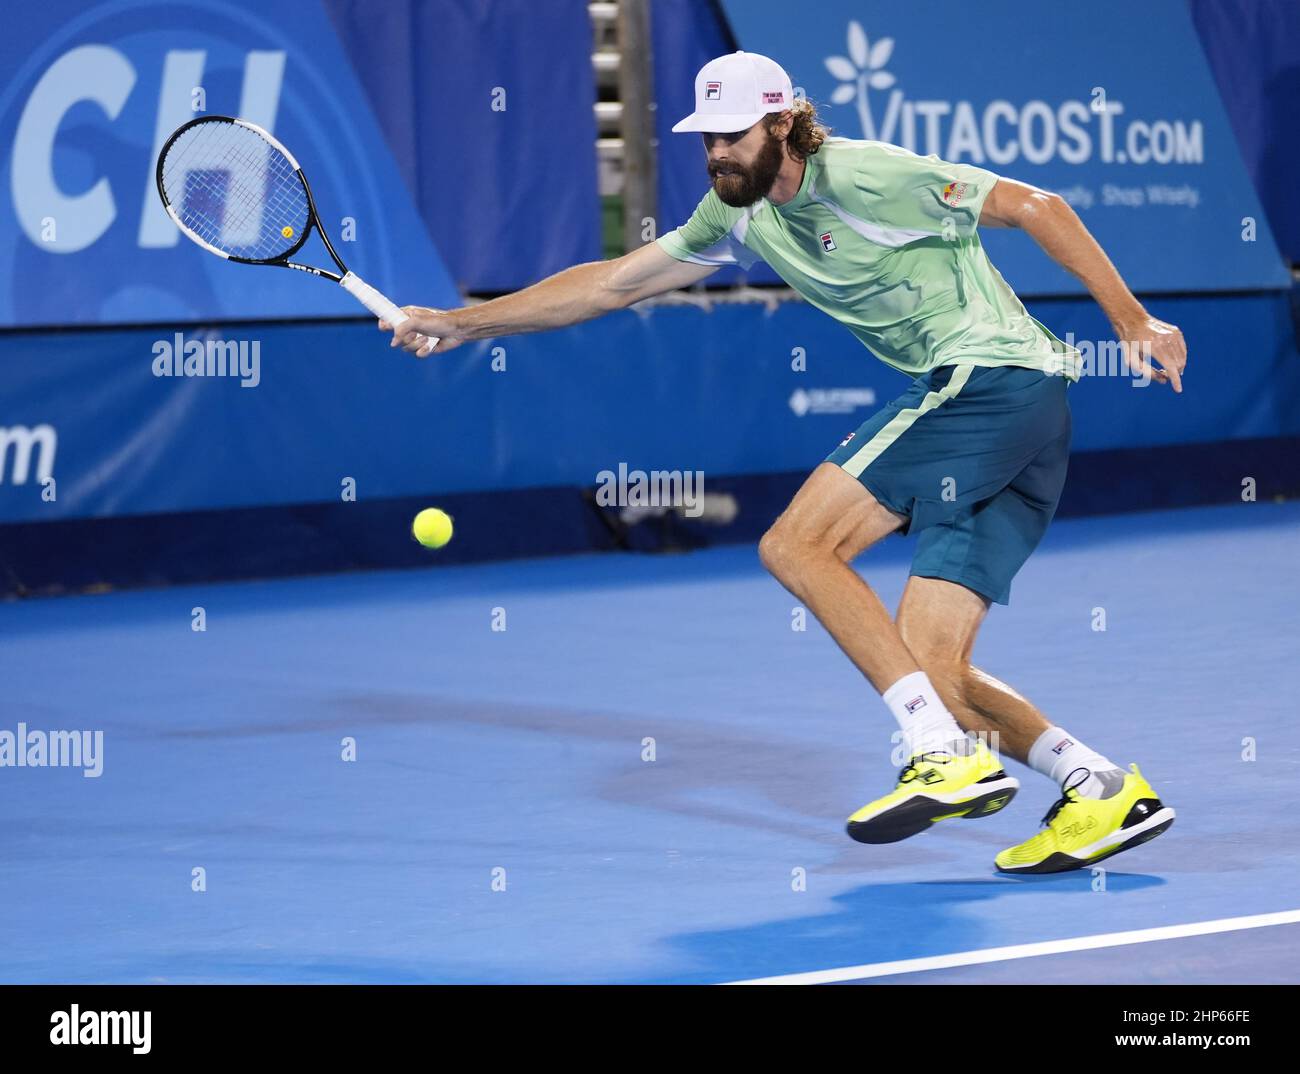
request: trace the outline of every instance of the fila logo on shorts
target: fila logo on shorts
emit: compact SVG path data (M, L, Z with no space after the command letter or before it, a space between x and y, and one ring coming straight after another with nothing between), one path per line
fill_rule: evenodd
M837 249L835 241L831 232L827 232L820 235L819 238L824 250L830 252Z
M923 696L918 696L904 704L909 714L913 714L921 708L926 706L926 702Z
M1052 752L1055 754L1060 755L1065 749L1074 744L1069 738L1066 738L1053 747Z
M706 83L706 89L705 100L716 100L720 99L722 83L719 81L711 81Z

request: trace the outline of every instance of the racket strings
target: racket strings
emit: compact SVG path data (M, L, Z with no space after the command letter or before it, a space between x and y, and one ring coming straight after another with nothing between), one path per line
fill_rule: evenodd
M254 260L268 260L284 254L298 242L310 219L306 193L292 163L283 153L250 128L225 121L215 120L194 125L172 144L163 163L163 188L183 227L206 244L225 253Z
M182 200L195 229L211 244L243 256L270 257L292 246L307 218L306 200L291 165L284 156L246 127L213 124L200 125L186 150L165 166L164 185L172 172L174 185L184 184ZM288 240L280 233L284 221L294 228L295 235Z

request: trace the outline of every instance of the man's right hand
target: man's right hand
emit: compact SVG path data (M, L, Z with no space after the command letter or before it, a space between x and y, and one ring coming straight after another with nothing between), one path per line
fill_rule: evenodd
M465 341L466 337L458 333L453 312L418 306L403 306L403 310L409 317L395 334L390 346L398 346L422 359L435 352L440 353L453 349ZM391 331L392 327L388 322L380 320L377 325L381 331ZM435 337L439 340L435 346L431 346L429 340Z

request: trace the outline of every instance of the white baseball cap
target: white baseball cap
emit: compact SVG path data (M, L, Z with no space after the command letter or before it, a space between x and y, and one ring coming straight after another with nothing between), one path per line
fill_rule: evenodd
M698 72L695 82L695 111L673 126L673 132L733 133L745 130L767 114L786 110L793 105L793 90L790 78L777 62L763 55L739 51L712 60Z

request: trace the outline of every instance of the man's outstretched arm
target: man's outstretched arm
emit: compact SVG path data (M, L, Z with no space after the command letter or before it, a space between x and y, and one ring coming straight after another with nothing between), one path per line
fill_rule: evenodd
M1178 328L1150 316L1126 285L1112 263L1069 204L1057 195L1014 180L1000 178L984 201L979 222L981 226L1018 227L1030 234L1049 256L1082 281L1109 318L1131 368L1161 383L1170 383L1176 392L1181 392L1181 376L1187 361L1186 345ZM1133 342L1141 349L1149 347L1150 362L1144 353L1132 354Z
M652 242L624 256L607 261L582 264L557 273L523 290L471 307L445 311L416 306L403 307L410 318L394 336L393 344L423 357L431 353L424 335L441 339L435 350L440 353L470 340L553 329L585 321L645 299L691 285L716 272L717 266L678 261ZM380 321L380 330L390 330L389 324Z

